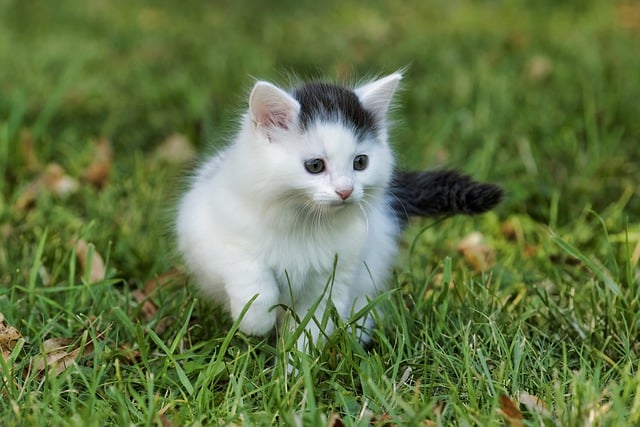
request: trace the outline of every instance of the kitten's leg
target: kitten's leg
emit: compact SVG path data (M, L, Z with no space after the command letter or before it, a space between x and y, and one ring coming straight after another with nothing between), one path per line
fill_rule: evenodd
M362 265L350 288L352 297L351 304L352 314L358 313L388 288L389 277L396 251L395 237L391 232L386 235L378 234L376 243L369 246L369 250L366 256L367 261ZM359 331L359 339L362 344L367 345L372 341L372 331L376 326L376 319L383 316L382 310L376 305L367 313L356 321Z
M267 269L255 263L248 262L240 264L236 262L233 270L224 271L225 289L228 297L230 310L234 321L238 319L246 305L257 295L244 315L240 323L240 330L247 334L261 336L268 334L274 328L276 321L276 311L274 307L279 301L279 290L273 274Z
M337 281L324 290L324 295L319 292L315 295L306 295L296 302L295 309L298 319L303 320L313 309L313 316L305 326L305 332L300 335L297 342L297 350L304 352L308 352L310 342L316 345L323 341L324 337L332 334L335 329L335 323L333 317L325 318L331 314L326 312L329 310L329 300L333 304L339 316L344 320L348 320L350 305L350 296L347 286ZM324 283L312 288L322 290L325 285ZM299 325L293 324L290 326L294 329Z
M368 347L372 340L372 332L376 325L376 312L380 318L383 314L378 307L374 307L356 322L358 330L358 338L361 344ZM378 291L372 290L371 292L362 295L358 295L353 305L353 313L355 314L364 308L374 299L379 295Z

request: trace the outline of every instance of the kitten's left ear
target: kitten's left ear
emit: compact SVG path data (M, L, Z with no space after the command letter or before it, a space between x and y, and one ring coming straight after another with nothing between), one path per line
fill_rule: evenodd
M300 110L300 105L295 99L285 92L272 84L264 81L259 81L255 85L251 93L249 101L249 110L250 116L254 123L266 130L277 128L286 130L293 126Z
M364 108L373 113L378 120L384 120L393 96L402 77L401 71L392 74L355 89L355 92Z

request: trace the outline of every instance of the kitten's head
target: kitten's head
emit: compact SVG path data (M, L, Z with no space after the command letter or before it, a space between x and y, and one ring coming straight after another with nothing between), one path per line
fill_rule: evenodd
M258 81L251 92L248 118L253 148L260 159L261 176L269 182L263 187L274 196L306 208L319 208L329 211L352 205L364 204L383 193L391 177L393 166L393 157L387 139L386 116L394 93L401 78L401 73L395 73L359 87L354 90L328 83L314 82L301 85L290 94L267 82Z

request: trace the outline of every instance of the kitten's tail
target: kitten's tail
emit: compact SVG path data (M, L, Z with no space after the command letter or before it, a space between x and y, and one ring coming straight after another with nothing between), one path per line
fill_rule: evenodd
M470 177L451 170L443 170L439 171L413 172L396 171L388 191L391 197L389 201L399 219L404 223L412 216L436 217L446 215L465 214L470 215L482 213L491 209L501 201L503 196L503 190L498 186L493 184L476 182Z

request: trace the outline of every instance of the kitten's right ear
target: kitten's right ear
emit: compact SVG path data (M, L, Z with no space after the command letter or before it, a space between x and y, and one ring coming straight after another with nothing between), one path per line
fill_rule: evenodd
M373 113L378 120L384 120L392 100L393 96L402 77L402 73L399 71L355 89L355 92L365 109Z
M252 90L249 101L249 111L251 119L258 127L267 131L270 129L288 129L293 126L300 110L300 105L294 98L282 90L270 83L262 81L258 81Z

